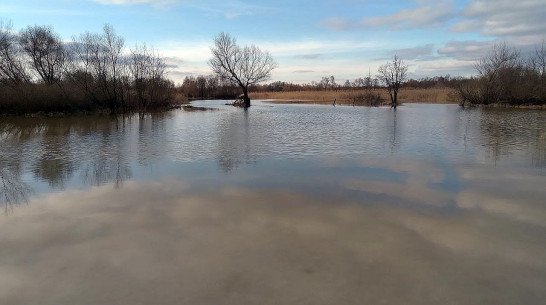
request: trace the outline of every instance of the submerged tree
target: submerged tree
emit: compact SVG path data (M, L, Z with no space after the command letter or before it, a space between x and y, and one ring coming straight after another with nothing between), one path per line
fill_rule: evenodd
M406 81L408 72L408 66L404 64L403 60L396 55L395 55L392 61L380 66L378 70L379 73L378 78L382 80L388 90L391 101L391 107L397 108L398 103L398 92L402 84Z
M236 39L225 33L220 33L214 40L214 45L211 49L213 56L209 61L209 65L215 74L224 79L228 80L233 84L239 86L243 91L244 107L250 107L250 99L248 95L248 87L270 79L272 70L278 66L268 51L263 51L255 45L241 47L237 44Z

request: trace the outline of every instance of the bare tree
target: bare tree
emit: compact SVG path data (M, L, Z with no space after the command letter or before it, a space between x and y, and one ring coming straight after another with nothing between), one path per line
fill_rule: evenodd
M97 59L98 61L99 74L103 83L103 88L106 94L108 103L110 108L114 109L120 101L123 111L125 111L125 102L121 87L121 82L122 74L124 71L124 62L122 59L122 52L124 48L124 39L116 34L114 29L111 25L106 24L103 29L103 33L100 37L100 52Z
M73 58L71 70L71 77L81 89L83 89L87 97L98 103L105 105L112 111L116 111L121 107L122 111L126 111L127 105L129 82L130 73L128 67L131 60L124 55L124 38L116 34L114 29L111 25L106 24L103 29L103 33L96 34L87 32L77 37L72 37L72 45L70 50Z
M5 81L13 85L17 85L23 82L30 82L30 77L25 68L21 50L18 44L17 37L13 32L11 22L4 22L0 20L0 81Z
M494 104L505 104L520 105L543 104L546 97L546 93L544 83L544 68L546 61L546 51L542 48L537 47L534 54L532 54L528 63L526 64L519 50L504 43L497 43L492 48L485 56L478 60L475 66L478 73L477 77L465 81L460 83L457 89L457 94L462 106L466 104L473 105L481 104L485 105Z
M546 80L546 43L544 40L541 45L535 47L535 51L531 56L531 68L535 70L540 76L543 84Z
M335 89L339 86L338 85L335 80L335 78L332 74L330 77L330 82L332 89L336 90Z
M93 92L93 82L94 78L92 66L94 50L98 49L97 43L98 39L96 34L87 32L78 36L73 36L70 46L71 59L70 68L71 73L69 74L70 78L84 93L86 97L96 102L96 98Z
M396 55L395 55L392 61L380 66L378 70L379 73L378 77L384 83L388 90L391 101L391 107L396 108L398 104L398 92L402 84L406 81L408 72L408 66L404 64L403 60Z
M32 66L43 82L48 84L59 83L64 72L66 60L66 53L61 39L53 30L50 26L29 26L21 32L20 43L24 51L29 57Z
M494 45L490 52L485 56L480 59L475 65L475 67L478 72L480 76L485 76L494 77L497 73L503 69L507 69L514 68L521 64L520 57L520 52L517 50L506 45L506 43L500 43Z
M248 96L248 87L250 86L270 79L272 70L278 66L268 51L263 51L255 45L241 47L237 44L236 39L225 33L220 33L214 40L214 45L211 50L213 56L209 61L209 65L212 69L214 73L224 79L228 80L233 84L239 86L243 91L244 107L250 107L250 99Z
M116 34L115 31L111 25L106 24L103 29L103 34L84 34L80 39L84 45L80 51L85 67L93 77L93 79L97 88L94 93L97 97L97 100L101 100L112 111L116 111L119 105L124 112L126 109L126 102L124 86L124 82L127 72L126 66L127 61L122 54L124 49L124 39Z
M491 50L475 64L481 83L479 87L480 95L483 99L483 104L497 103L509 96L512 100L515 91L519 91L517 84L521 83L521 77L524 69L524 65L521 59L521 53L516 49L503 42L495 44Z
M161 100L158 96L160 95L161 87L165 78L166 71L166 66L165 62L162 58L155 54L154 50L147 48L145 44L132 50L131 49L130 66L130 70L139 102L144 109L150 104Z

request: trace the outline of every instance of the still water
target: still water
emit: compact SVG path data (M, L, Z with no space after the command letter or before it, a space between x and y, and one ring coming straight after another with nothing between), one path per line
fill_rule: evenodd
M462 109L455 105L408 104L397 109L308 105L279 105L257 102L247 111L224 105L223 101L198 101L193 105L213 107L216 111L175 111L159 114L118 117L0 118L0 304L461 304L542 304L546 298L546 110Z

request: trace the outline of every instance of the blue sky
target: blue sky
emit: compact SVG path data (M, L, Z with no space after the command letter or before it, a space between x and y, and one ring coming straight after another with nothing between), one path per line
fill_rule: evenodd
M66 40L85 31L99 32L105 23L112 24L118 33L125 38L127 48L143 42L152 46L169 61L171 79L179 82L187 75L208 74L212 73L206 64L213 37L223 31L232 34L242 44L255 44L270 51L280 66L273 73L273 80L291 81L300 83L318 80L323 76L334 75L339 82L364 76L370 71L374 74L378 66L397 53L410 65L411 78L449 74L456 76L473 74L474 59L484 54L496 41L505 41L524 50L530 50L545 39L546 27L546 0L475 0L461 1L443 0L383 1L361 0L291 0L266 1L262 0L227 0L221 1L201 0L3 0L0 4L0 18L12 21L15 31L33 24L50 25Z

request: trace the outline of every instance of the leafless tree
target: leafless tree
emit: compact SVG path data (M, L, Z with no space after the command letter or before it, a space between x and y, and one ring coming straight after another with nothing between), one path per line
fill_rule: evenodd
M381 79L385 86L387 87L391 101L391 107L396 109L398 102L398 92L402 84L406 81L408 73L408 67L401 58L395 55L392 61L380 66L378 70L379 73L378 78Z
M477 61L475 67L478 73L477 77L470 79L460 83L457 89L457 94L462 107L466 104L473 105L481 104L485 105L494 104L505 104L520 105L543 104L546 99L546 92L544 83L545 79L544 71L546 64L546 51L544 47L537 47L527 63L524 61L520 51L503 43L499 43L494 45L490 51L483 57Z
M248 87L270 79L272 70L278 66L268 51L263 51L255 45L241 47L237 44L236 39L225 33L220 33L214 40L214 45L211 50L213 56L209 61L209 65L212 69L214 73L224 79L228 79L232 84L237 85L243 90L243 95L244 107L250 107L250 99L248 96Z
M103 29L103 33L91 33L87 32L78 36L73 36L70 50L72 62L70 69L70 75L73 81L84 91L86 96L95 102L107 107L112 111L116 111L120 106L123 111L126 111L129 86L129 70L128 68L130 60L123 54L124 50L124 39L120 36L116 34L114 29L111 25L106 24Z
M494 45L490 51L476 63L475 67L478 73L480 81L479 94L483 99L483 104L497 103L509 96L513 96L518 89L516 84L521 83L521 77L524 72L524 65L521 59L521 54L517 49L510 47L505 43L499 43Z
M97 35L87 32L78 36L72 36L72 42L69 50L71 54L70 71L70 78L84 93L87 98L95 102L98 100L93 93L94 86L93 86L95 77L93 67L93 55L95 54L95 50L99 49Z
M546 80L546 43L544 40L541 45L535 47L535 51L531 56L530 62L531 60L531 68L538 72L541 78L543 85Z
M21 50L18 44L17 37L13 31L11 22L4 22L0 19L0 81L4 81L12 85L17 85L24 82L30 82L30 77L25 68Z
M499 44L495 44L489 53L485 56L480 59L475 65L475 67L478 72L480 76L494 77L497 73L503 69L513 68L521 64L520 57L521 59L520 53L518 50L511 48L505 43L501 43Z
M77 46L75 46L76 56L81 68L81 73L85 83L85 88L89 89L88 86L92 78L95 87L93 93L97 101L105 104L111 111L115 111L120 106L125 112L126 104L126 98L124 82L127 78L127 60L123 57L124 43L124 39L116 34L115 31L111 25L106 24L103 29L103 33L99 34L94 34L86 33L75 39Z
M166 71L166 65L164 60L153 51L155 50L147 48L145 44L144 45L135 47L135 49L131 50L130 65L130 70L139 102L143 108L147 107L149 103L153 103L161 100L162 86L164 83Z
M319 85L322 89L330 89L331 85L330 81L330 77L322 77L320 82Z
M53 30L50 26L39 26L29 26L21 32L20 39L20 43L24 51L30 59L31 65L42 81L48 84L59 83L65 70L66 54L61 38Z
M122 75L124 71L124 62L122 58L122 53L124 46L124 39L116 34L114 29L111 25L106 24L103 29L103 34L99 36L99 47L94 57L95 68L102 85L103 90L107 98L107 102L110 108L113 109L117 107L118 103L121 103L122 109L125 109L125 102L121 86Z

